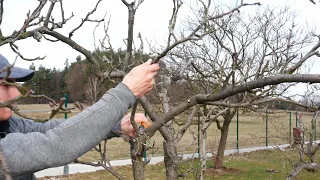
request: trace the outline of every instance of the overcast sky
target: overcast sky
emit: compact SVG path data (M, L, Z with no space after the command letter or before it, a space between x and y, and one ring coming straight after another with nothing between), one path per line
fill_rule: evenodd
M159 44L164 44L165 38L167 33L168 21L170 17L172 9L172 0L144 0L137 12L136 16L134 36L141 32L143 37L152 42L156 42ZM21 41L17 43L22 54L29 58L40 56L46 56L46 60L34 62L37 66L42 63L45 67L51 68L55 67L59 69L63 68L65 60L69 58L69 62L75 61L76 56L80 55L79 53L63 43L56 43L48 42L44 40L40 43L31 38L30 39ZM124 47L123 39L127 37L127 11L126 6L122 4L121 0L104 0L100 5L98 10L93 17L100 20L107 11L107 16L111 15L111 19L109 33L114 48ZM4 35L10 35L15 30L20 29L27 13L31 8L33 10L38 4L38 0L4 0L4 16L1 28ZM285 1L273 0L260 0L263 6L271 5L282 6L289 3L293 9L297 9L300 14L298 21L302 23L306 21L318 27L320 23L317 20L320 9L320 3L313 5L309 0L289 0ZM75 16L60 32L66 35L75 27L80 23L81 18L85 17L86 13L92 10L97 0L83 1L85 0L64 0L65 16L68 17L73 12ZM96 24L88 22L78 31L77 30L72 39L82 46L90 50L94 50L93 34L93 30ZM0 51L11 63L16 56L8 46L1 46ZM19 59L16 65L22 67L28 67L30 63ZM97 31L96 39L103 37L103 25ZM229 6L236 5L239 0L224 0ZM184 4L185 8L181 11L184 16L188 16L188 4ZM57 6L55 13L58 20L60 15ZM248 0L244 2L258 2L256 1ZM245 7L248 12L251 9Z
M168 25L168 21L172 8L171 1L161 1L147 0L143 3L142 3L136 14L135 28L135 32L134 36L136 37L138 32L142 32L142 36L151 40L158 36L166 31ZM37 64L42 64L48 67L53 67L62 68L66 59L70 61L74 61L76 56L80 54L68 46L62 43L56 43L48 42L44 40L40 43L31 38L28 40L19 41L17 44L20 50L24 56L29 57L46 56L46 60L34 62ZM100 5L98 10L94 15L92 19L102 19L107 11L107 16L111 15L111 19L109 33L114 48L116 49L124 45L123 40L127 35L127 10L125 5L119 0L104 0ZM1 28L4 35L10 35L15 30L20 29L29 9L34 9L39 2L35 0L5 0L4 9L4 19ZM64 3L66 17L70 16L73 11L75 16L60 32L66 35L80 23L81 18L85 17L86 13L92 10L97 1L95 0L86 1L72 0L65 0ZM72 39L82 46L90 50L94 50L93 31L96 23L87 22L84 26L75 33ZM0 52L12 63L16 55L11 50L9 46L0 46ZM103 26L101 25L97 32L96 38L103 38ZM29 66L30 63L19 60L16 66ZM57 12L57 18L61 17L58 10Z

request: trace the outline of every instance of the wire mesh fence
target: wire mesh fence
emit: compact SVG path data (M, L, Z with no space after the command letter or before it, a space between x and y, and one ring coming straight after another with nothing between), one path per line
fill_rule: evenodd
M261 110L257 112L244 113L240 111L232 120L229 128L226 149L232 149L265 146L269 146L293 143L293 129L298 125L296 117L297 112L295 111L271 110ZM194 117L192 125L190 127L178 143L178 154L191 153L197 153L201 142L198 138L199 130L199 126L198 122L202 117ZM107 155L110 160L130 159L130 147L128 142L126 142L120 138L113 138L107 141ZM46 104L19 104L20 112L28 117L35 118L49 118L51 111L50 106ZM206 142L207 152L215 152L218 148L220 136L220 130L218 130L215 123L212 123L210 127L207 130L207 137ZM163 138L158 131L147 143L151 145L154 143L155 145L154 149L159 149L151 156L163 156ZM307 132L311 130L311 121L313 116L313 112L299 112L302 116L301 120L305 130L306 139L308 140L309 133ZM94 149L79 158L82 160L91 161L96 161L100 160L100 155ZM180 123L173 123L174 128L177 133L182 128L181 125L188 117L181 117L174 120L179 119ZM68 119L81 111L78 109L74 109L67 116ZM65 114L62 113L57 115L53 118L66 118ZM320 137L319 131L312 135L315 137ZM223 124L223 120L221 117L217 119ZM142 108L138 108L138 112L143 112ZM68 106L73 106L69 104Z

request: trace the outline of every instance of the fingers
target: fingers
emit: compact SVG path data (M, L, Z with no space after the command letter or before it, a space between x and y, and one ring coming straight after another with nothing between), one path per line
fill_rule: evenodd
M135 119L136 123L147 122L148 122L148 120L144 114L142 113L138 113L135 115Z
M134 130L135 129L132 129L130 134L128 134L132 137L136 137L136 135L134 134L136 134Z
M158 63L152 64L152 59L149 59L148 61L143 64L144 65L146 65L147 66L149 71L152 72L158 71L160 68L159 64Z
M141 97L151 90L152 90L154 82L153 81L154 78L157 74L160 68L159 64L155 63L156 64L152 64L152 60L150 58L148 61L132 69L124 78L122 82L123 83L129 88L136 97Z
M131 113L128 114L122 118L121 123L131 122L130 121L130 117Z
M152 77L155 77L158 73L158 71L154 71L153 73L152 71Z
M147 61L143 64L150 65L152 64L152 59L148 59L148 61Z
M135 115L135 119L134 117L136 123L147 122L148 122L148 120L144 114L142 113L136 113ZM132 113L129 113L121 119L125 120L131 124L130 120L131 114Z
M135 121L137 122L135 123L141 123L141 125L145 128L149 128L151 125L145 115L141 113L137 113L135 117L136 117Z
M121 130L124 134L129 135L134 138L136 133L130 121L131 113L128 113L127 115L123 117L121 124ZM135 116L135 121L136 123L140 123L146 128L150 127L151 125L146 117L143 113L136 113Z
M160 67L158 63L150 65L149 66L149 70L152 72L157 72L160 68Z

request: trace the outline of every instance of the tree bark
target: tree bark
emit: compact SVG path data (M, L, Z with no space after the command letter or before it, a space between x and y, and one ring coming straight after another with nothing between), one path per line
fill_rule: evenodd
M126 72L129 68L132 62L132 58L133 40L133 31L134 27L135 13L136 11L134 5L135 7L135 3L133 1L132 3L127 5L128 11L128 31L127 44L127 48L125 57L124 62L122 68L122 70Z
M172 126L171 124L168 128L164 126L159 129L160 133L162 134L165 139L163 143L164 155L164 161L166 169L166 179L169 180L177 180L178 178L178 170L180 163L180 159L178 155L177 148L177 141L175 141L174 134L174 130Z
M176 144L174 140L170 140L168 141L164 141L163 145L165 153L164 154L164 161L166 169L166 179L169 180L177 180L178 178L178 169L180 162L176 147Z
M201 136L202 134L201 141L202 141L201 146L201 155L200 159L201 163L201 167L200 180L203 180L204 178L204 173L206 169L206 158L207 160L206 151L206 131L202 129L201 132L202 132Z
M145 144L145 140L143 136L140 137L134 140L130 140L130 153L132 161L132 167L134 180L144 180L144 163L142 159L143 155L142 152L143 154L142 146L141 142L144 142Z
M320 167L319 166L317 163L303 163L301 164L300 164L294 169L292 171L289 175L290 176L287 176L286 180L295 180L297 175L304 169L311 170L315 171L316 170Z
M206 153L206 143L207 135L205 125L206 118L202 118L201 127L201 132L200 136L201 142L200 150L200 154L199 158L200 156L201 165L200 180L203 180L204 178L204 173L206 169L206 162L207 158Z
M144 178L144 164L142 160L142 158L139 158L139 157L135 159L132 159L133 172L133 176L135 180L143 180Z
M224 154L226 146L228 134L229 126L232 118L225 118L224 123L223 121L223 126L221 130L221 135L218 150L217 154L215 158L214 168L217 169L221 169L223 166L223 162Z

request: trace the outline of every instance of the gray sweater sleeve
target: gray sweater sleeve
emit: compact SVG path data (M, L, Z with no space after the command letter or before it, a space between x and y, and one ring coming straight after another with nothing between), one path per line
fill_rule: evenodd
M72 117L54 128L47 131L44 134L36 132L24 134L22 133L10 133L5 138L0 141L1 146L4 154L5 160L9 168L11 175L18 176L35 172L46 168L60 166L71 162L93 148L109 134L112 128L124 115L129 108L136 102L136 98L133 94L124 84L120 83L117 87L110 90L96 103L91 107L86 109L77 115Z
M9 120L10 126L10 130L11 128L12 132L28 133L35 132L45 133L49 130L52 129L57 126L66 121L68 120L66 119L53 119L44 123L36 122L33 121L28 119L22 119L18 117L12 117L10 121ZM121 121L120 121L110 130L117 131L121 131ZM119 137L119 136L111 131L110 132L107 136L107 139L110 139L114 137Z
M36 122L33 121L28 119L23 119L19 117L13 117L9 120L10 126L10 128L12 132L28 133L35 132L45 133L49 130L52 129L60 124L64 121L67 121L64 119L53 119L44 123Z

